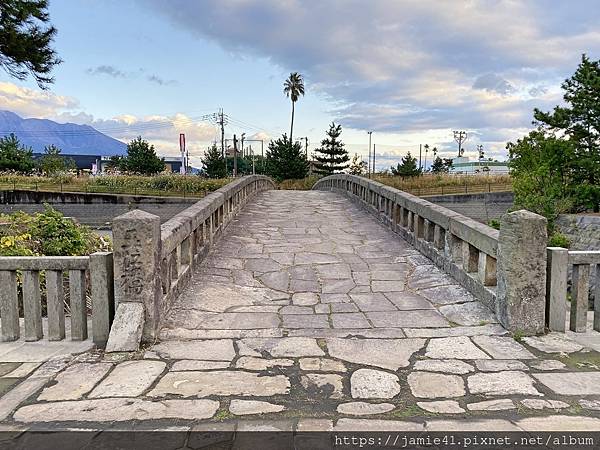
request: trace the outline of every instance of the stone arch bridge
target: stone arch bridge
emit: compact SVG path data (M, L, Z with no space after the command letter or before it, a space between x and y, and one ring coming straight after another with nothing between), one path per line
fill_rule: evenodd
M499 231L424 200L364 178L338 174L320 180L311 191L280 191L266 176L243 177L203 199L161 226L159 217L137 210L114 220L114 264L103 272L110 290L114 278L115 318L110 307L95 309L94 340L107 343L106 354L64 364L31 404L20 408L6 417L17 422L64 422L167 419L193 422L230 420L260 413L267 422L253 422L256 428L332 430L384 429L423 430L452 429L461 418L489 429L520 430L546 426L537 411L564 412L564 424L600 428L596 410L600 408L600 374L595 363L595 336L582 343L565 332L566 262L577 265L576 289L596 256L564 253L563 249L546 249L546 220L524 210L507 214ZM572 301L571 327L586 325L577 290Z

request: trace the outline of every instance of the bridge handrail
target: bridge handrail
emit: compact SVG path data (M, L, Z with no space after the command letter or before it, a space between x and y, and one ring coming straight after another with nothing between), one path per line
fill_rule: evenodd
M42 319L42 304L45 299L48 326L46 332L49 341L65 340L64 278L68 273L68 282L71 328L70 336L72 340L84 340L88 339L87 304L87 291L91 292L92 334L93 342L102 347L107 341L114 312L113 265L113 255L109 252L99 252L86 256L18 256L0 257L0 310L2 341L15 341L21 337L19 314L18 278L22 273L22 298L24 337L26 341L36 341L42 339L44 335Z
M506 310L512 301L506 300L507 296L516 295L516 290L506 289L506 284L517 284L521 282L516 275L505 284L512 267L503 273L502 298L498 298L499 273L498 264L500 235L499 231L448 209L394 188L366 178L347 174L336 174L319 179L312 189L332 190L344 193L377 216L395 232L414 245L416 249L431 259L435 264L454 278L477 298L496 312L503 324L511 329L530 327L532 332L543 330L544 316L537 315L529 321L524 318L519 324ZM521 220L534 222L545 219L531 213L520 212L515 224ZM544 255L543 267L545 271L545 241L541 251ZM543 302L544 291L536 301ZM535 261L538 266L542 265L542 261ZM514 252L515 246L507 246Z
M117 302L144 304L143 335L141 340L150 341L156 339L160 324L170 309L173 302L189 282L195 266L201 262L227 225L253 195L259 192L274 188L275 184L269 177L261 175L252 175L239 178L203 198L161 225L159 217L136 209L113 220L113 237L115 252L115 294ZM123 310L131 308L127 304Z
M236 180L208 195L193 205L179 213L161 226L161 275L163 299L163 307L168 309L171 303L186 285L191 275L191 269L205 257L213 243L232 219L255 193L274 188L275 184L269 177L261 175L249 175Z

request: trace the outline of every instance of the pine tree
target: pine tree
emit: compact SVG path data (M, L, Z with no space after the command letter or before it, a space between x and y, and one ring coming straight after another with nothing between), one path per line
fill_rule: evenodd
M164 159L159 158L156 154L154 147L144 140L139 136L127 145L127 156L123 157L118 160L119 169L123 171L148 175L159 173L165 169Z
M421 170L417 166L417 159L413 157L409 151L407 155L402 158L401 163L398 163L396 167L391 166L391 171L393 175L405 177L410 177L417 176L421 174Z
M357 154L356 153L353 157L349 167L349 173L352 175L359 175L357 176L363 175L366 171L367 162L362 161L361 157Z
M436 156L429 170L433 173L442 173L446 172L446 169L442 159L438 156Z
M279 181L287 179L301 179L306 177L308 173L308 162L299 142L291 143L286 134L283 134L282 137L270 142L268 148L266 156L267 170L267 174Z
M600 210L600 61L592 61L584 54L580 63L574 74L561 85L565 92L563 96L566 106L556 106L553 112L545 112L535 109L534 116L543 129L552 135L568 140L574 147L574 158L567 163L571 169L571 175L568 182L576 200L576 206L584 208L593 208L596 213Z
M343 142L339 139L342 131L341 125L332 122L327 133L327 137L321 141L321 147L315 150L316 153L315 158L317 162L315 170L316 174L330 175L336 172L342 171L348 167L349 156L347 151L344 147Z
M203 167L204 172L208 178L227 178L227 173L224 160L222 156L221 151L217 148L216 144L214 144L206 150L204 156L201 160Z
M30 72L40 88L45 89L53 80L50 73L54 66L61 62L51 45L56 32L55 28L51 26L44 27L49 21L47 10L48 0L0 0L0 66L10 75L20 80L24 80Z
M448 173L452 167L453 163L451 158L441 158L437 155L430 168L431 173Z

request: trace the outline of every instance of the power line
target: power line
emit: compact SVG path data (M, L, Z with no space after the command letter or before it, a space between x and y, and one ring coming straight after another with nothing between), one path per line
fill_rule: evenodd
M234 117L230 116L231 123L243 128L248 128L252 129L256 131L260 131L265 132L271 135L274 135L279 134L271 130L267 129L263 127L238 119L234 118Z
M146 123L136 123L128 125L122 125L111 127L103 127L95 128L91 125L85 124L77 126L88 127L91 129L65 130L7 130L0 130L0 134L6 135L11 133L34 136L56 135L69 136L73 136L90 135L99 132L107 134L115 133L144 131L181 126L194 125L198 122L213 122L215 119L215 114L204 115L204 116L181 119L174 119L152 120Z

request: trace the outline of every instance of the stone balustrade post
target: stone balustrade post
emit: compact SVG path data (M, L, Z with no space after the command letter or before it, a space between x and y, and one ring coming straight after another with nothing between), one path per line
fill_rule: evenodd
M496 312L498 319L502 325L511 331L518 331L530 335L543 333L545 323L546 269L547 259L546 249L547 243L547 221L544 217L525 210L521 210L503 215L501 220L497 256L497 287Z
M548 247L547 254L546 313L546 320L548 327L551 331L557 331L564 332L566 327L565 318L566 318L567 302L568 270L568 251L566 248L554 247Z
M90 255L90 270L91 286L92 308L92 331L94 343L99 346L104 347L108 340L110 329L114 316L115 311L114 296L114 269L113 254L108 252L97 252Z
M114 293L118 317L121 304L134 304L143 305L144 319L142 339L145 343L155 340L158 331L160 304L162 293L160 273L161 245L160 217L140 210L133 210L114 219L113 224L113 238L114 278L115 282ZM140 310L139 306L131 305L134 310Z

